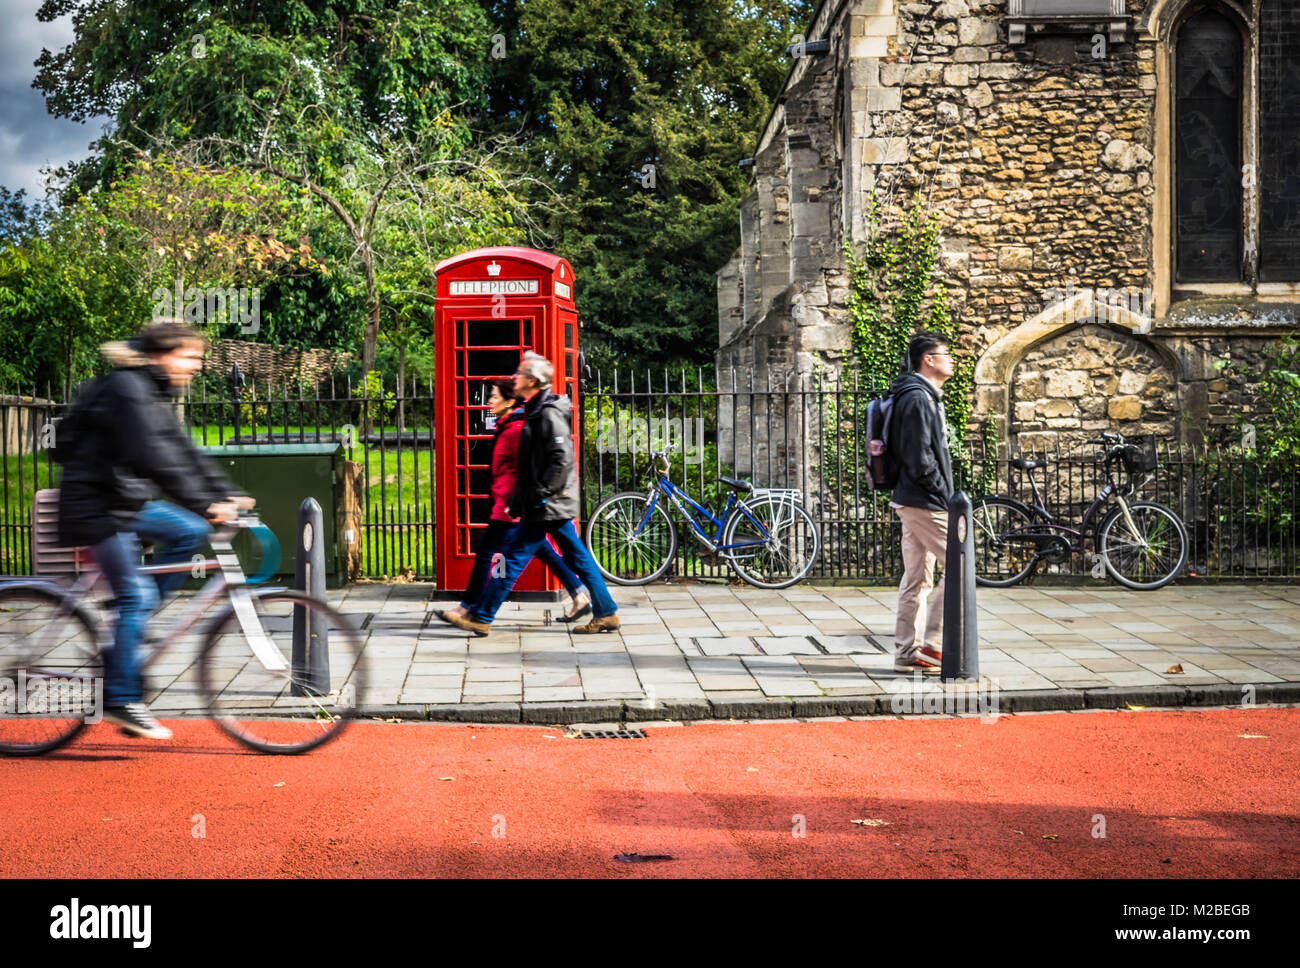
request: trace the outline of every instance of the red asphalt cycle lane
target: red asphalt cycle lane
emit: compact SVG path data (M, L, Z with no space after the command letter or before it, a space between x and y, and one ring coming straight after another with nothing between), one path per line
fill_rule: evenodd
M644 740L578 740L553 729L435 724L356 723L336 742L303 757L275 757L245 751L204 721L174 721L171 743L128 739L106 723L92 727L67 748L44 757L0 761L0 877L421 877L444 876L655 877L995 876L1293 877L1300 873L1300 708L1238 710L1107 712L1002 717L993 723L964 719L690 725L648 729ZM667 855L672 860L620 863L618 854Z

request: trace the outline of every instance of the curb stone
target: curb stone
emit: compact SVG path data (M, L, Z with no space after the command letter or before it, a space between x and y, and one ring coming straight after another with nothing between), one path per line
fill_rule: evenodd
M522 723L521 703L461 703L432 705L425 707L428 719L467 722L514 724Z
M453 704L361 705L356 718L542 725L594 722L626 723L671 720L679 723L705 721L799 719L839 716L866 718L912 715L892 713L889 696L858 696L699 700L660 700L648 706L643 700L611 701L577 701L562 703L463 703ZM1123 709L1129 705L1168 708L1240 705L1243 696L1240 683L1197 686L1122 687L1080 690L1069 689L1002 692L999 696L999 715L1032 712ZM1255 683L1256 705L1300 703L1300 682Z
M1087 705L1085 691L1073 689L1060 689L1058 690L1033 690L999 693L998 698L999 712L1011 712L1068 711L1085 709Z
M711 718L722 719L778 719L793 718L793 704L790 698L781 699L769 698L767 699L730 699L709 701L713 711Z
M1236 705L1240 703L1244 695L1239 685L1232 684L1220 685L1216 684L1187 689L1186 706Z
M627 700L623 711L626 722L647 722L663 720L690 721L712 718L713 713L708 702L704 700L676 699L663 699L650 704L640 700Z
M1194 687L1170 686L1151 686L1147 687L1125 687L1083 690L1087 708L1106 708L1117 709L1132 705L1137 706L1176 707L1186 705L1189 689Z
M621 701L599 701L584 700L558 703L522 703L522 722L547 725L566 724L577 722L616 720L621 719L622 705Z
M834 716L871 715L890 712L888 697L868 696L833 697L797 697L793 699L793 715L798 718L810 718Z
M1300 701L1300 682L1282 682L1278 683L1261 683L1255 684L1255 701L1276 702L1280 703ZM1239 703L1244 694L1241 688L1243 684L1236 684L1237 692L1235 701Z

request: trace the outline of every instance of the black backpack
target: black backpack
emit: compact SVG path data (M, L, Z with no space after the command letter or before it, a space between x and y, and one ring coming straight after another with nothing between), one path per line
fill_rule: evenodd
M79 439L91 425L91 411L102 388L104 381L103 376L84 381L76 392L73 403L65 415L55 423L53 445L49 453L51 459L60 464L64 464L75 455Z
M890 437L894 407L898 399L906 393L920 387L908 386L896 394L890 389L869 404L866 423L867 455L866 463L867 479L871 489L879 491L891 491L896 487L899 477L899 465L890 450Z

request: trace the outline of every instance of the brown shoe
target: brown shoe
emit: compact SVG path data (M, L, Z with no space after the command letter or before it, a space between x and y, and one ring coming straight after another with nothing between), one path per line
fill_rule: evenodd
M573 630L575 634L593 634L601 632L610 632L618 630L621 624L618 616L616 614L607 616L595 618L588 624L577 627Z
M445 620L452 625L465 630L473 632L476 636L483 637L488 636L490 629L490 624L473 621L467 617L448 612L444 614Z

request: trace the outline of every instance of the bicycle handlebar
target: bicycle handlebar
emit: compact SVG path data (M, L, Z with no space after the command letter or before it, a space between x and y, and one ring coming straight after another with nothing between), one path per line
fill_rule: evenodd
M260 518L254 511L241 509L237 513L236 521L223 522L211 536L212 540L229 541L233 539L234 533L238 530L257 527L261 526Z

